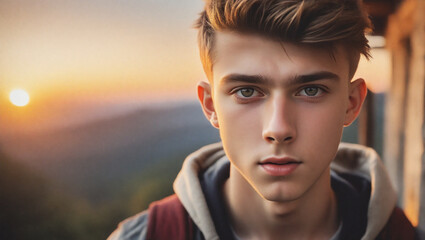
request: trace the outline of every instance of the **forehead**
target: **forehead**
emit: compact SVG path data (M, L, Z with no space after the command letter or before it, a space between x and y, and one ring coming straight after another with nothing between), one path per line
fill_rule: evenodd
M231 74L262 75L272 79L278 79L282 81L288 80L300 75L326 71L338 75L341 80L348 80L349 76L349 63L347 55L342 46L336 45L332 50L325 48L320 48L304 44L297 44L286 42L275 41L258 35L252 35L229 32L217 32L214 49L214 59L213 74L215 83L219 82L223 76Z

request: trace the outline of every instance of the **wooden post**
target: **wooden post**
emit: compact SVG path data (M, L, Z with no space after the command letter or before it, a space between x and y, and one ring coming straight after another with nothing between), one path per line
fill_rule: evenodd
M421 93L418 91L422 98L421 106L422 112L420 113L422 118L421 129L417 130L421 130L419 134L422 141L422 150L420 162L421 164L420 173L420 196L419 217L419 221L418 228L423 232L425 232L425 155L424 151L425 147L425 13L425 0L418 1L417 16L418 19L416 28L412 38L416 53L413 59L414 63L413 66L415 73L414 77L418 80L422 82L422 91Z
M393 54L393 83L391 87L389 99L387 103L387 119L385 146L385 153L392 178L396 183L406 214L414 225L418 225L420 229L425 230L425 180L424 148L425 140L424 128L425 110L425 15L425 0L404 0L395 14L389 18L387 38L387 42Z
M375 119L374 114L375 114L374 109L374 94L372 91L368 90L367 96L363 106L363 108L359 117L358 131L359 141L360 144L370 147L374 148L374 133L375 135L374 126Z

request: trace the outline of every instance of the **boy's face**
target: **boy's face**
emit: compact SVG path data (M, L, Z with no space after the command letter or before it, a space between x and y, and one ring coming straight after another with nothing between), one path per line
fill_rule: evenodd
M225 151L233 166L263 198L273 201L288 201L298 199L310 190L321 185L329 185L329 166L337 151L344 125L350 124L358 114L366 93L366 87L362 79L349 83L349 63L346 55L341 46L335 47L334 58L328 50L287 43L282 43L251 35L243 35L227 32L218 32L216 36L212 86L205 82L198 85L198 93L205 113L213 125L219 129Z

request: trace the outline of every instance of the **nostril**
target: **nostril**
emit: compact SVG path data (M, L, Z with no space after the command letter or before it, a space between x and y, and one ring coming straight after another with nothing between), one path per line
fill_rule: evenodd
M292 137L287 137L283 140L285 141L289 141L292 140Z
M265 138L265 139L270 142L281 142L280 140L274 137L269 137L271 136ZM291 136L289 136L285 138L282 140L282 144L284 142L288 142L292 140L294 138Z
M276 140L272 137L267 137L266 139L269 141L274 141Z

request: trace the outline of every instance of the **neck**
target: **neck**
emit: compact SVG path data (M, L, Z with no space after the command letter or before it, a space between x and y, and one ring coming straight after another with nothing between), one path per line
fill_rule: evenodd
M224 195L229 211L233 228L238 236L243 239L282 239L283 236L286 239L328 239L335 233L339 223L337 211L337 204L335 195L331 188L330 181L330 170L327 170L313 186L304 194L299 198L295 200L284 202L278 202L270 201L261 197L235 168L231 166L230 175L224 187Z

